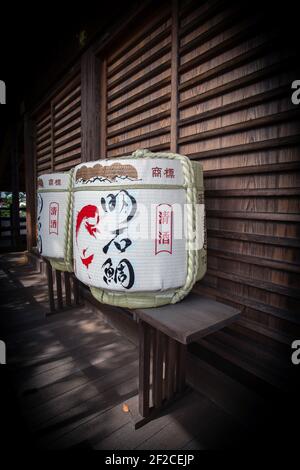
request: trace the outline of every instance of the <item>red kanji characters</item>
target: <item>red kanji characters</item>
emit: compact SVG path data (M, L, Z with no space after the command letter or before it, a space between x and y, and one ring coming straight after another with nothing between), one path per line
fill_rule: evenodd
M51 202L49 206L49 234L54 233L58 235L58 226L59 208L59 204L56 202Z
M173 178L175 177L175 173L174 168L166 168L164 171L164 176L165 174L166 178Z
M162 168L157 167L153 167L152 170L152 177L156 177L157 179L157 177L161 178L162 174L161 175L162 169Z
M161 232L160 230L159 234L159 238L158 240L159 244L169 245L170 243L170 233L168 232Z
M167 210L163 211L159 211L159 224L167 224L169 223L169 219L171 214L171 212Z
M173 215L172 206L169 204L159 204L156 208L156 227L155 250L155 255L164 252L172 254L172 243L173 221Z

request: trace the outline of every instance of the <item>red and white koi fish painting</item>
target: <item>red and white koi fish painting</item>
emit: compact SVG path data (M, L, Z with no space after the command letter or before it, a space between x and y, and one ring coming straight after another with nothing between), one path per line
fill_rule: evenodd
M81 261L84 266L88 269L94 258L94 253L89 245L89 237L96 238L97 233L101 233L98 227L100 221L100 217L99 212L97 206L93 205L86 205L78 212L76 220L76 227L75 229L76 241L79 251Z

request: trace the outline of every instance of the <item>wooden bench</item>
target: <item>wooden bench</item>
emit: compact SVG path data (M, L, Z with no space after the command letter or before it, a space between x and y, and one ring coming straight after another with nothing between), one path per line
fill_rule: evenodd
M139 325L139 410L134 416L134 426L138 428L154 417L162 408L184 393L186 388L186 363L187 345L224 327L237 320L241 312L240 310L208 298L193 294L189 296L179 303L158 308L139 309L134 311Z
M240 310L214 300L194 294L190 295L179 303L156 308L130 310L138 324L139 344L139 386L138 409L131 410L135 428L139 428L158 414L161 409L180 397L186 390L186 357L188 344L223 328L236 320L240 314ZM50 313L63 309L62 276L64 276L65 296L65 302L67 307L79 305L79 282L73 274L54 270L48 260L45 259L48 285ZM73 305L71 299L71 279L73 288ZM56 286L56 300L54 296L54 279Z

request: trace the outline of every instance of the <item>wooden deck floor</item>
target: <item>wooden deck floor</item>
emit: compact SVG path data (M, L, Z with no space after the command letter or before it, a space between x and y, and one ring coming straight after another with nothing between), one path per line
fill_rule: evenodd
M190 392L156 419L139 430L134 430L130 414L122 412L122 405L125 401L132 410L137 403L138 352L135 345L126 339L104 321L101 315L87 305L50 316L46 316L48 309L45 279L27 263L25 256L10 254L1 257L0 284L1 294L0 337L7 343L7 368L16 399L13 410L20 410L23 430L30 445L45 449L80 448L109 449L198 449L235 447L247 443L251 438L253 430L248 429L241 405L235 415L240 396L236 396L237 390L243 394L244 403L249 410L255 406L246 390L237 389L233 391L231 382L223 378L223 382L232 395L227 394L228 410L223 408L224 393L220 399L220 381L204 366L202 372L208 376L208 393Z

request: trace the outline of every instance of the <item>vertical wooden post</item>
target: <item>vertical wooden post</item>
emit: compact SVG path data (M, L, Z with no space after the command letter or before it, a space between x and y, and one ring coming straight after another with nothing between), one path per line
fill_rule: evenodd
M27 244L27 250L30 251L36 244L36 234L35 225L36 215L35 206L36 208L35 199L36 192L35 190L36 186L35 181L36 181L35 172L35 155L33 141L33 126L31 118L25 113L24 122L24 150L25 168L26 202L26 222Z
M149 413L149 404L150 382L150 329L148 325L141 320L139 322L139 413L144 417L148 417Z
M55 169L55 157L54 152L55 154L54 139L54 104L52 101L50 106L51 120L51 171L54 171Z
M107 63L106 58L103 58L101 62L100 90L100 146L100 150L101 158L105 158L107 150Z
M12 194L11 217L11 234L12 248L17 249L20 242L20 230L19 207L19 177L18 146L18 137L16 125L12 127L11 150L11 176Z
M74 275L72 277L73 288L73 292L74 300L75 305L79 305L79 288L78 281Z
M100 157L100 61L91 49L89 49L82 55L81 62L81 118L82 140L81 146L82 150L82 161L89 161L97 159Z
M168 336L164 334L162 334L163 338L162 339L163 361L163 365L162 382L162 398L163 402L166 398L167 396L167 360L168 340Z
M176 354L176 344L175 340L169 337L168 340L167 351L166 374L166 396L167 400L171 399L175 391L175 376Z
M71 306L71 294L70 277L70 273L68 272L64 272L64 280L65 288L66 300L66 304L67 306Z
M178 63L179 59L178 54L179 45L178 24L178 0L172 0L172 38L171 61L171 141L170 146L171 152L178 152Z
M179 343L177 343L177 361L176 382L176 391L180 393L184 391L186 384L186 345Z
M155 330L155 345L153 363L153 404L155 408L160 408L162 404L162 397L163 375L163 338L162 334L159 330Z
M60 271L56 269L55 271L56 279L57 301L57 305L59 310L62 310L63 306L62 291L62 290L61 271Z
M45 259L44 260L46 264L46 270L48 287L49 303L50 311L52 314L55 310L54 296L53 285L53 278L52 267L49 261Z

